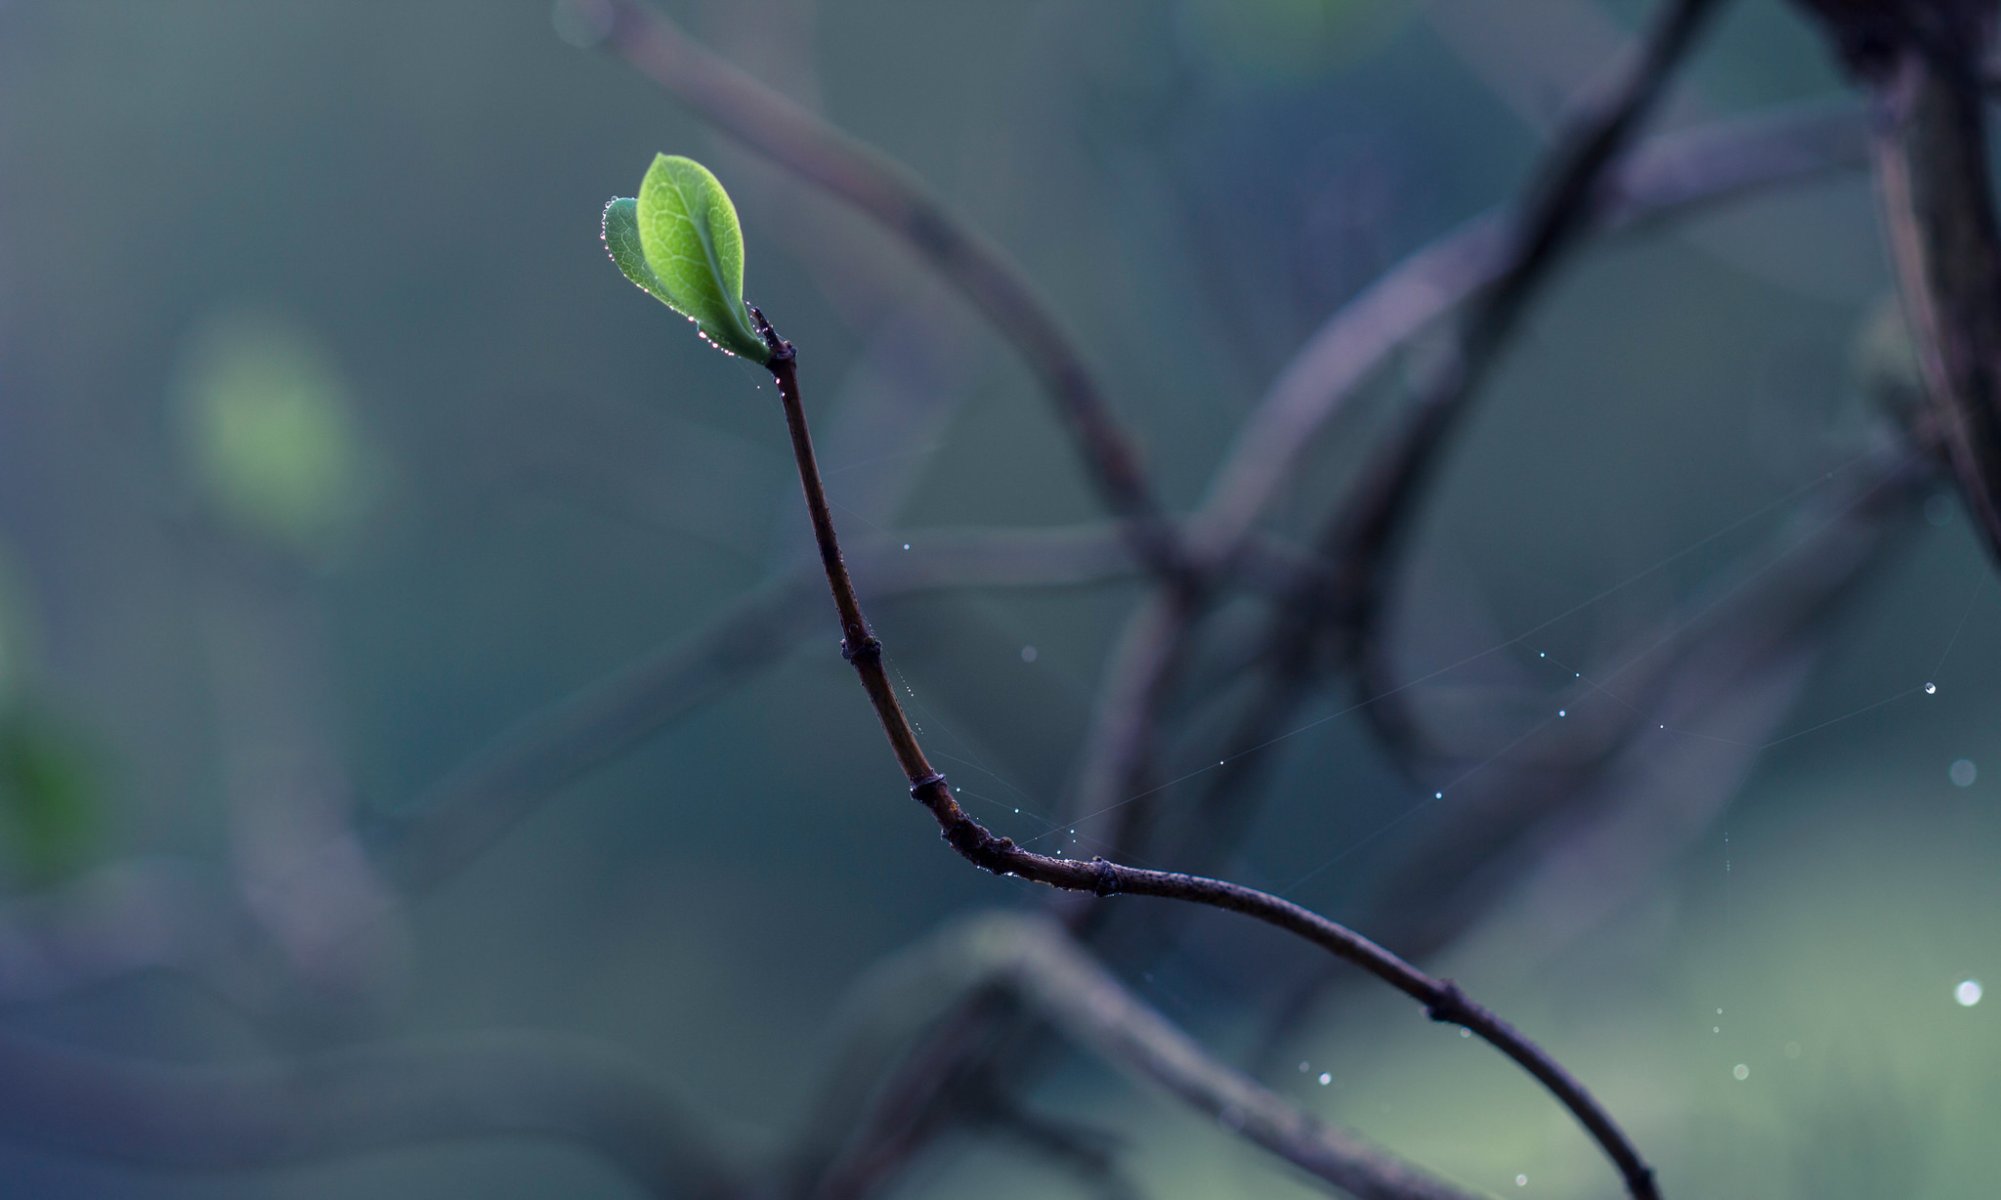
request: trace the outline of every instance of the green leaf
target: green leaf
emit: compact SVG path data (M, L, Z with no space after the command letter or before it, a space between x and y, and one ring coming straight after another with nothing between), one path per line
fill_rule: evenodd
M735 209L723 187L707 169L685 157L657 155L643 181L632 211L645 272L640 274L621 247L626 243L621 202L614 200L605 213L605 239L608 250L628 278L695 322L706 337L721 348L764 365L771 353L752 327L742 296L744 259L741 233Z
M601 232L602 239L611 258L628 280L663 303L673 307L664 286L655 275L645 259L639 236L636 198L616 198L607 203L604 211Z

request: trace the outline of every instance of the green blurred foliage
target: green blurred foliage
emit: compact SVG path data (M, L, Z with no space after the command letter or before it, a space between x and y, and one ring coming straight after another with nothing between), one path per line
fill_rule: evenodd
M13 867L15 877L32 886L70 874L86 860L95 845L102 815L97 756L102 752L67 722L25 704L0 708L0 857Z
M175 412L185 468L217 516L230 526L281 549L310 556L334 550L354 529L374 482L369 454L339 373L326 349L296 323L269 311L242 310L210 317L192 338L175 391Z

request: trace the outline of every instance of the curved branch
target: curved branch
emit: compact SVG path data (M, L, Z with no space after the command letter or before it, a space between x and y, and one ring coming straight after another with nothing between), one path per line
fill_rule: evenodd
M820 119L695 42L665 17L635 0L592 0L603 48L636 69L709 123L867 216L903 243L985 315L1024 358L1051 397L1106 507L1125 522L1129 541L1137 557L1163 578L1182 579L1188 570L1180 542L1144 472L1140 454L1062 323L1000 249L970 228L909 173L876 150Z
M1298 936L1361 968L1420 1002L1433 1020L1459 1025L1490 1043L1532 1075L1567 1108L1613 1162L1635 1200L1658 1200L1652 1173L1629 1138L1589 1091L1530 1039L1466 995L1455 983L1432 977L1353 931L1280 897L1216 879L1129 867L1100 859L1084 862L1036 854L992 833L957 804L943 775L933 768L882 664L882 645L870 629L842 554L819 472L799 388L794 350L754 308L753 319L773 354L768 364L778 388L816 542L842 630L842 652L856 670L915 798L931 812L948 844L971 863L988 871L1082 893L1151 895L1239 913Z

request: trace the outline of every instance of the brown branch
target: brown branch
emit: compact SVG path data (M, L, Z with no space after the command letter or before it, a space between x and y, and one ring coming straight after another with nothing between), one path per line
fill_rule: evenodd
M1360 935L1280 897L1224 881L1179 873L1139 869L1096 858L1088 862L1036 854L993 834L957 804L943 775L931 765L883 667L881 645L869 627L842 556L814 454L798 382L795 352L753 308L754 321L772 353L769 365L783 404L809 514L841 626L843 655L854 667L915 798L931 812L948 844L971 863L998 875L1015 876L1069 891L1156 896L1238 913L1298 936L1361 968L1418 1001L1433 1020L1462 1026L1490 1043L1534 1077L1573 1114L1617 1168L1631 1195L1642 1200L1659 1196L1652 1174L1635 1146L1587 1089L1533 1042L1447 981L1433 978Z
M1003 252L969 227L909 173L877 151L820 119L695 42L664 16L636 0L590 0L591 23L603 31L599 45L643 74L709 123L862 213L894 236L983 313L1024 358L1053 401L1105 505L1124 521L1136 556L1162 578L1184 578L1189 568L1180 542L1146 476L1139 453L1062 323Z

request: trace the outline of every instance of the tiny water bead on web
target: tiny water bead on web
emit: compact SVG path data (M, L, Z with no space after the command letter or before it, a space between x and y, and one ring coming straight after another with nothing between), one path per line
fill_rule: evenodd
M1962 981L1955 987L1953 995L1956 1002L1962 1007L1971 1008L1980 1002L1984 993L1983 985L1977 980L1968 978Z

